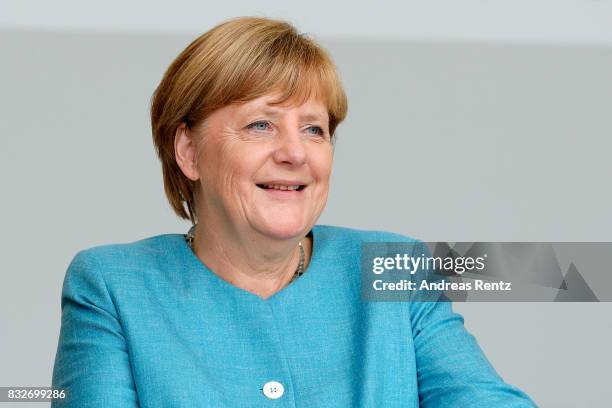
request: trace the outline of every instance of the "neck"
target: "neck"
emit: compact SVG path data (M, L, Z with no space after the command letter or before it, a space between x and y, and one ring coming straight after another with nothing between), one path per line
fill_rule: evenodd
M242 232L221 228L206 222L207 225L197 224L193 246L195 253L209 269L226 281L236 286L266 299L289 284L299 263L299 250L298 245L301 239L306 255L312 245L301 237L284 240L274 239L258 233L256 231ZM207 221L214 217L205 217ZM308 265L305 259L304 268Z

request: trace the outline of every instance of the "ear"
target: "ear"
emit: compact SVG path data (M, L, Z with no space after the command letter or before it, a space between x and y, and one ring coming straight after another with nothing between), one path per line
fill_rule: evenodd
M197 166L196 147L194 136L195 136L187 127L185 123L182 123L177 129L175 134L174 143L175 159L178 165L186 177L193 181L197 180L200 178Z

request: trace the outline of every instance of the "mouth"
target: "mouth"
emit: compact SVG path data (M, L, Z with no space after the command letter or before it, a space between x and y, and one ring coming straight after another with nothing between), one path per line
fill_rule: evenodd
M288 184L263 183L259 184L255 184L260 188L265 190L282 191L287 192L302 191L307 186L304 184Z

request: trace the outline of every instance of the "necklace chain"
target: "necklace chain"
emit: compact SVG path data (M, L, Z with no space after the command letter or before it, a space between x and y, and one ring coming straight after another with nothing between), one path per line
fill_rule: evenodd
M302 245L301 240L298 244L299 250L300 252L298 265L292 278L290 283L300 277L304 272L305 253ZM195 237L195 229L196 225L193 225L185 236L185 240L192 251L194 250L193 246L193 242Z

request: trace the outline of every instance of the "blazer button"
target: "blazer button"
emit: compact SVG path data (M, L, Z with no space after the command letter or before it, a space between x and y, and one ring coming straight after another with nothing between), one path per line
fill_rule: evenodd
M263 392L266 397L270 399L277 399L281 397L284 393L284 386L280 383L276 381L270 381L265 384L263 388Z

